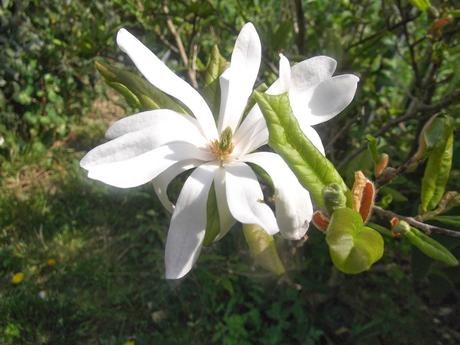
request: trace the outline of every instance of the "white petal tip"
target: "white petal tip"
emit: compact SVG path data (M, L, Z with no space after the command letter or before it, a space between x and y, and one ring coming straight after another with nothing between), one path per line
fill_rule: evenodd
M125 50L124 46L125 46L127 40L128 40L135 37L127 30L123 28L118 31L116 39L117 45L123 50Z

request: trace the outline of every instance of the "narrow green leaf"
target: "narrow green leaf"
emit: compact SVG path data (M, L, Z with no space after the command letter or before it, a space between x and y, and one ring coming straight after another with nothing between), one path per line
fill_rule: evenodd
M368 142L368 149L375 164L377 164L379 161L379 156L377 146L377 139L373 136L369 134L365 136Z
M458 265L458 260L454 257L450 251L438 242L415 228L411 228L410 231L407 231L404 236L408 239L410 243L416 247L426 255L434 259L442 262L448 265L453 266Z
M243 232L251 254L257 264L267 270L277 275L285 274L285 268L279 256L273 236L267 234L265 230L257 225L249 224L243 224Z
M123 96L129 105L134 108L139 108L141 107L141 103L138 97L133 93L124 85L120 83L116 82L108 82L108 85L114 89Z
M367 270L378 260L382 257L384 245L383 239L379 233L372 228L364 226L362 219L359 213L349 208L336 209L332 216L326 234L326 240L328 244L331 258L334 264L340 271L350 274L356 274Z
M219 111L220 103L220 90L219 77L225 70L228 66L228 63L225 58L221 56L220 52L217 46L214 46L211 51L211 55L208 62L207 67L204 73L204 87L203 92L204 96L214 115L217 116Z
M292 113L287 93L280 95L271 95L254 92L254 96L266 120L269 131L269 145L285 160L297 177L303 186L310 191L314 201L318 207L324 207L324 202L322 192L325 187L333 183L337 184L346 192L348 203L351 203L351 195L342 178L333 165L328 159L323 156L303 133L296 119Z
M451 227L460 228L460 216L437 216L433 218L433 219Z
M145 110L155 109L159 108L170 109L185 114L189 113L184 106L180 104L180 102L172 98L160 90L138 75L130 71L116 67L111 64L105 63L101 61L96 61L95 65L97 69L108 83L114 83L121 84L139 99L143 98L144 102L140 101L140 107ZM151 108L155 103L156 107Z
M429 151L433 149L438 148L443 146L446 139L450 134L452 130L453 126L452 119L449 117L435 117L429 121L423 131L423 138L426 145L426 149Z
M431 4L430 0L409 0L410 2L413 6L418 8L419 10L424 11L428 10L431 6Z
M377 231L381 234L387 237L393 238L392 231L387 228L380 225L374 223L368 222L366 225L373 229Z
M214 182L211 187L208 195L207 208L207 219L205 235L203 242L203 246L210 246L213 242L220 232L220 227L219 214L217 204L217 200L215 191Z
M424 213L435 208L441 200L444 194L446 185L449 177L452 163L453 147L453 132L451 130L444 145L436 148L430 153L422 180L421 195L421 211Z

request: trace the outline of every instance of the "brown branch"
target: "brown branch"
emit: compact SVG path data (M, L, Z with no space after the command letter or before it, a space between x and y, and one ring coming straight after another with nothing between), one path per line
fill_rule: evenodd
M363 44L367 42L368 41L375 39L379 37L387 32L389 32L393 31L406 24L416 19L420 14L420 13L413 17L409 17L389 27L385 28L385 29L365 37L359 41L355 43L349 45L346 49L347 50Z
M187 73L191 82L194 88L198 88L198 85L196 76L196 72L193 68L189 63L189 59L187 55L186 51L181 38L172 19L172 18L169 14L169 9L166 2L163 5L163 10L167 17L166 21L168 28L170 32L174 37L179 54L185 66L187 66Z
M460 238L460 231L456 231L424 223L412 217L403 216L395 213L391 211L380 208L382 207L374 206L372 210L380 216L391 220L391 219L395 217L405 221L411 225L421 230L428 235L434 234L438 234L456 238Z
M303 7L302 2L301 0L294 0L295 11L294 22L294 30L296 33L296 42L298 50L300 55L303 55L305 52L305 20Z

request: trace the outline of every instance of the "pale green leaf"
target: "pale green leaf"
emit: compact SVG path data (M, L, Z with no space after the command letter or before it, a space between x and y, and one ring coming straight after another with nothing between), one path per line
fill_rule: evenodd
M328 244L331 258L334 264L340 271L350 274L356 274L367 270L378 260L382 257L384 245L383 239L379 233L372 228L364 226L363 221L359 213L349 208L336 209L332 216L326 234L326 240Z
M408 239L410 243L416 247L426 255L434 259L442 262L448 265L453 266L458 265L458 260L454 257L450 251L438 242L415 228L411 228L410 231L407 231L404 236Z
M257 264L263 268L277 275L285 274L285 268L279 256L273 236L266 233L266 231L257 225L249 224L243 224L243 232L251 254Z
M418 8L419 10L424 11L428 10L431 6L431 4L430 0L409 0L410 2L413 6Z
M269 145L285 160L297 177L302 185L310 192L314 201L318 207L324 207L324 202L322 192L325 187L333 183L337 183L347 194L348 203L351 201L351 196L349 191L342 178L333 165L328 159L323 156L303 133L297 121L292 112L287 94L277 95L271 95L255 92L254 95L259 106L266 120L269 131Z
M460 216L437 216L433 218L433 219L451 227L460 228Z
M436 148L430 153L422 180L421 195L421 203L420 208L423 213L435 208L441 200L444 194L446 185L449 177L452 163L453 147L453 132L451 130L443 145Z
M180 102L170 97L138 75L130 71L116 67L111 64L105 63L101 61L96 61L95 64L97 69L108 83L113 87L113 85L122 85L129 90L131 94L136 96L139 101L141 109L146 110L156 109L160 108L165 109L170 109L185 114L189 113L184 106L180 104ZM116 90L120 93L120 87L116 88ZM133 101L127 98L128 103L129 102ZM126 96L123 92L122 94L126 99Z

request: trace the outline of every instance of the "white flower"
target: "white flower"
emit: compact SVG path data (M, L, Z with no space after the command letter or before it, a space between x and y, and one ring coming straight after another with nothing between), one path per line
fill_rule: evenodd
M312 126L329 120L338 114L350 104L355 94L359 78L351 74L332 76L337 64L335 60L326 56L318 56L308 59L296 64L291 68L288 59L280 53L279 78L267 90L268 94L276 95L288 92L291 107L301 129L308 138L323 155L325 154L322 142L317 132ZM268 140L268 132L265 121L259 107L255 106L244 120L240 127L240 135L247 136L251 131L255 133L262 144L266 144ZM235 140L242 139L236 135Z
M191 269L199 254L205 233L207 218L207 201L210 187L214 183L220 220L220 239L236 221L246 224L258 224L271 235L280 231L287 238L298 239L305 234L313 211L309 194L302 186L281 157L274 153L264 152L250 153L266 143L265 132L247 122L243 129L239 127L242 116L256 79L261 59L261 48L259 38L251 23L244 26L238 37L232 54L230 67L220 76L221 96L220 112L217 126L208 106L199 93L183 80L178 77L159 59L129 32L123 29L118 32L117 41L121 49L127 53L145 78L155 86L183 103L193 113L194 117L165 109L142 112L119 120L109 128L106 134L110 141L91 150L79 164L88 171L89 177L117 187L126 188L138 186L153 180L154 187L161 201L173 213L167 238L165 257L167 279L177 279L183 276ZM276 218L269 206L264 203L262 191L255 174L247 163L258 165L271 176L275 189L275 204ZM169 200L166 191L171 180L185 170L195 168L185 183L174 207Z

